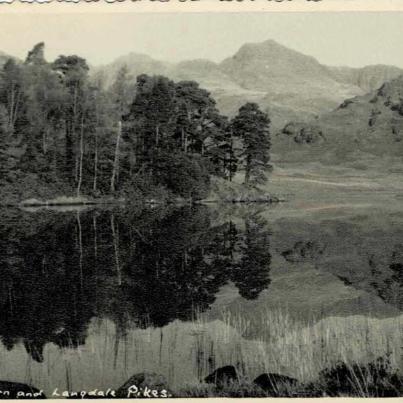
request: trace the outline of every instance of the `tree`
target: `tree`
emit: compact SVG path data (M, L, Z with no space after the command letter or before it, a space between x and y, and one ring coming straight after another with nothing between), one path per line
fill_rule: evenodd
M44 174L48 179L51 173L54 180L57 176L57 166L59 143L59 134L62 128L65 91L57 73L53 70L51 65L44 60L44 44L40 43L29 52L23 67L25 86L25 93L27 98L26 115L27 124L23 132L22 144L24 147L24 153L21 162L21 167L24 171Z
M24 63L28 65L32 64L37 65L46 64L45 55L44 57L45 46L44 42L39 42L41 43L36 44L31 51L30 50Z
M133 99L133 88L131 84L131 78L128 72L127 66L123 66L118 72L117 76L110 90L113 110L113 119L116 120L116 137L115 148L111 178L110 189L113 193L116 189L116 183L119 173L119 166L122 131L122 121L129 111L130 104Z
M21 66L13 59L9 59L4 65L0 78L0 102L5 106L7 113L7 130L14 133L19 119L24 113L25 99L24 86L23 71Z
M107 166L109 164L108 153L111 147L109 136L112 127L111 118L112 104L109 95L104 87L104 76L96 75L92 81L88 98L88 101L92 114L89 118L93 125L92 132L93 143L89 144L93 152L92 160L91 163L93 172L92 181L92 190L96 195L103 186L102 174L101 169L103 165Z
M77 125L80 121L79 117L85 97L86 87L88 76L89 67L84 59L75 55L67 56L62 55L57 58L53 64L53 69L58 73L63 84L66 90L64 114L65 122L65 169L66 179L71 182L75 179L76 183L78 181L79 159L79 155L75 150L78 142L76 136Z
M237 116L232 120L231 125L234 136L239 137L243 142L241 156L243 159L243 164L245 171L245 184L254 183L252 184L264 183L266 180L266 171L269 166L269 151L271 146L270 139L270 134L269 130L270 120L266 113L262 112L257 104L253 103L247 103L240 108Z
M136 95L125 120L128 127L127 137L132 144L136 154L136 160L139 170L152 174L154 158L160 149L169 147L175 127L175 90L174 83L166 77L160 76L151 77L147 75L141 75L137 77L136 88Z
M222 176L232 176L227 173L232 172L236 169L232 152L232 142L228 130L228 120L218 112L215 101L206 90L200 88L198 83L191 81L183 81L175 83L164 77L142 75L137 78L135 98L125 119L128 140L132 143L136 155L137 173L146 174L151 178L158 176L157 182L161 184L160 177L166 178L166 172L162 173L161 166L167 161L167 153L173 153L179 165L184 164L183 169L198 176L197 171L203 176L202 171L207 168L209 174L216 174ZM166 168L171 172L175 171L174 165ZM196 161L190 163L191 158Z
M77 195L90 191L95 195L106 192L114 193L119 190L130 191L129 185L134 189L145 188L149 185L166 196L176 195L188 198L203 198L208 192L210 174L231 179L237 169L238 161L233 132L227 118L218 112L215 101L208 92L193 81L183 81L176 83L163 76L139 75L135 83L130 76L126 67L119 70L112 85L107 89L100 74L89 77L89 69L85 59L75 55L59 56L52 64L45 60L45 44L41 42L35 45L28 53L24 63L9 59L0 72L0 150L2 166L2 175L8 182L25 181L31 189L20 193L45 197L59 191L69 194L75 189Z
M16 144L13 141L13 137L7 129L8 123L8 118L7 111L4 105L0 103L0 185L3 185L12 180L12 178L16 172L16 166L18 159L16 155L15 156L12 150L16 148Z
M205 166L205 162L200 156L196 157L191 157L182 152L177 152L173 154L162 150L155 158L153 176L154 180L160 185L162 185L177 195L186 198L201 199L207 196L209 188L210 180L207 170Z
M214 101L209 92L199 87L198 83L194 81L180 81L175 86L175 91L177 110L177 136L180 140L182 149L185 153L192 152L199 153L203 155L205 151L205 141L216 133L214 130L222 123Z

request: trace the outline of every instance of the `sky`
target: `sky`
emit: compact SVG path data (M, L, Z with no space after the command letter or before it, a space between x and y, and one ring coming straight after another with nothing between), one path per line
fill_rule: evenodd
M190 59L205 58L218 62L234 54L244 43L259 42L269 39L273 39L284 45L314 57L324 64L357 67L372 64L388 64L403 67L403 12L385 13L348 13L185 13L137 13L103 14L99 13L49 14L22 13L16 14L0 14L0 51L23 58L35 43L44 41L46 45L46 55L49 62L61 54L77 54L87 59L90 64L95 65L107 64L120 56L133 52L147 54L157 59L173 62Z

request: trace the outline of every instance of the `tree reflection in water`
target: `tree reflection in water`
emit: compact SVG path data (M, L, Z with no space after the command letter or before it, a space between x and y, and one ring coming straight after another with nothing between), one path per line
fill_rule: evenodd
M0 239L1 284L0 289L0 338L8 350L21 341L32 358L39 362L43 361L43 352L45 344L52 342L61 347L75 347L85 343L87 329L93 317L112 319L123 336L130 325L142 327L152 326L161 327L176 319L190 320L195 312L205 311L215 300L215 296L221 287L231 281L238 287L241 297L254 300L269 284L270 256L269 233L264 220L257 214L248 214L238 226L231 221L215 224L208 208L200 206L182 208L169 211L149 211L138 214L128 211L94 211L75 214L43 212L32 214L8 210L8 216L1 220Z

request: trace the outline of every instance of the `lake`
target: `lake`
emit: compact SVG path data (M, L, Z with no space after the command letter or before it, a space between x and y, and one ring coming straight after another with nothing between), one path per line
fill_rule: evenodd
M5 209L1 211L0 228L0 379L31 384L49 394L57 387L61 390L80 390L117 388L135 373L150 371L163 375L172 389L178 391L196 385L217 367L233 364L242 376L251 380L263 372L273 372L294 377L304 382L314 381L320 371L340 361L364 364L386 356L393 367L403 369L401 358L403 237L403 209L400 193L336 187L309 198L309 186L319 186L314 183L306 183L304 198L273 206L236 205L153 208L140 211L118 208L103 209L35 210Z

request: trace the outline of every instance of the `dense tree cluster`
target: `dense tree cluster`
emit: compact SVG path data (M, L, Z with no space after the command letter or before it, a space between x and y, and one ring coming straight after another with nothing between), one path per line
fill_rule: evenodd
M107 87L102 73L89 75L90 69L85 60L77 56L60 56L51 64L44 59L44 43L38 43L28 54L24 63L9 58L0 72L0 184L28 183L27 187L56 186L65 194L112 194L138 188L162 188L177 196L198 198L207 194L211 174L231 180L239 168L245 170L245 183L263 182L269 158L270 138L268 129L270 121L257 105L249 103L243 106L232 121L220 114L211 95L194 81L174 82L165 77L141 75L136 78L130 76L126 68L122 68L117 74L113 83Z

